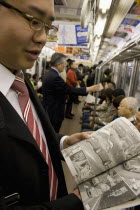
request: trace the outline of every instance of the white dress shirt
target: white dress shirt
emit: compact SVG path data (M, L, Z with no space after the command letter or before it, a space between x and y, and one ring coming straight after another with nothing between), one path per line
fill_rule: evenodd
M18 97L17 93L11 87L15 79L15 75L12 73L5 67L1 64L0 65L0 90L2 93L8 100L13 107L25 123L26 123L23 117L23 115L19 104ZM45 136L41 123L34 106L31 100L31 108L32 106L33 115L38 125L38 127L43 139L45 140L46 147L48 148L47 143L46 145L46 140ZM66 136L63 136L61 140L60 148L63 149L63 141L65 140Z

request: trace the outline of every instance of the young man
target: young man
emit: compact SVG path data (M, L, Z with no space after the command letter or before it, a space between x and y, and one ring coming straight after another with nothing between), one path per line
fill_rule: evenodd
M61 163L60 141L63 149L87 137L85 134L75 134L69 137L64 137L55 133L53 128L50 123L50 122L38 100L29 81L25 79L22 70L31 68L38 57L42 49L46 42L47 34L49 33L49 29L55 29L51 24L54 19L54 9L53 0L0 0L0 23L1 27L0 36L0 118L0 188L2 188L3 196L5 197L14 193L18 193L20 195L20 199L18 203L7 208L14 210L26 210L30 209L39 210L52 210L56 209L63 210L83 209L83 208L79 192L77 189L67 196L67 193Z

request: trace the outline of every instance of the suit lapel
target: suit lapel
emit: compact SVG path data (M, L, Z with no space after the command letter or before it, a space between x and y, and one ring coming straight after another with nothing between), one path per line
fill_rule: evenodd
M40 154L43 158L44 160L44 158L35 140L32 135L28 129L28 128L24 122L20 117L18 114L9 102L4 95L0 92L0 105L4 116L5 126L9 136L13 137L22 141L24 141L30 144L36 148L36 149Z

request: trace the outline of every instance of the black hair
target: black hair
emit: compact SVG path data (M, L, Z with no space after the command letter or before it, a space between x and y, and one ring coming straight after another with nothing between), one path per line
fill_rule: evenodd
M30 73L25 73L25 75L28 79L32 79L30 78L32 77Z
M123 89L119 88L114 90L113 89L112 95L115 97L117 97L121 95L125 96L125 93Z
M94 64L92 68L93 68L94 71L98 65L96 64Z
M111 103L112 99L112 89L110 88L105 89L105 93L104 91L105 97L108 97Z
M103 84L108 83L112 82L111 81L111 79L109 78L103 78L102 82Z
M47 61L46 64L46 69L49 69L50 67L50 62Z
M34 79L38 78L37 77L37 74L35 74L31 77Z
M72 60L69 62L69 66L71 69L71 66L75 61L76 60Z
M98 62L98 66L99 65L104 62L101 60Z
M79 64L78 67L84 67L84 65L83 64Z
M102 99L106 100L105 99L105 93L106 89L102 89L100 92L99 98Z
M66 60L69 65L69 62L72 60L68 58L67 60Z
M115 108L118 108L120 104L120 102L126 97L123 95L119 95L118 97L113 100L113 104Z
M113 71L111 69L107 68L104 72L104 74L108 75Z
M114 81L113 83L112 81L108 83L112 84L114 90L115 88L116 90L116 85Z

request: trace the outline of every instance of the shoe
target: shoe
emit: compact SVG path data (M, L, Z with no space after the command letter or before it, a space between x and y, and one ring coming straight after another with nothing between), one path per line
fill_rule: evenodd
M65 118L69 119L73 119L73 117L69 115L66 115Z

